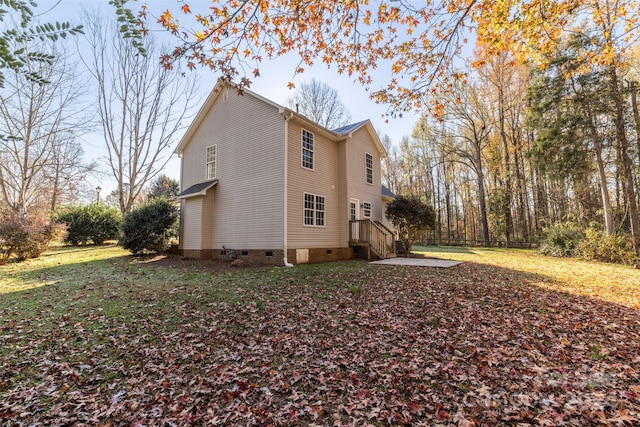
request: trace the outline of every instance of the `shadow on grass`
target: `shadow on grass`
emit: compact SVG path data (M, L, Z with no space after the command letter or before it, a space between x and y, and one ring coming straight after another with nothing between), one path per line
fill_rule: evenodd
M92 244L82 245L64 245L52 247L46 252L39 257L44 258L59 256L60 254L85 253L105 249L114 249L119 248L117 244L111 243L106 243L101 245Z
M449 253L472 254L476 254L472 249L468 247L456 246L423 246L413 245L413 252L430 252Z
M129 264L133 257L114 246L96 246L81 248L70 247L57 248L36 259L32 259L21 262L8 263L4 266L0 266L0 273L5 280L0 281L0 293L5 295L22 290L28 290L42 286L58 285L68 287L87 283L95 276L101 276L104 281L110 277L117 278L119 273L115 270L124 270L120 266Z

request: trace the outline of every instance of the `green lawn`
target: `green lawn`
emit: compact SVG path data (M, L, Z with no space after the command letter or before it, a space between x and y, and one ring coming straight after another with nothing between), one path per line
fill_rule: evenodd
M131 256L115 246L55 249L37 260L0 266L0 425L331 425L636 425L640 412L640 272L627 267L543 257L524 250L415 248L429 256L466 261L450 269L374 266L359 261L290 267L210 270L206 263L178 265Z

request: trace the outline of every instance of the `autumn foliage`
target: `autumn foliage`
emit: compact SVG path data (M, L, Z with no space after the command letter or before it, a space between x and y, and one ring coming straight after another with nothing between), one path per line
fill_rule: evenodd
M170 67L174 58L185 57L189 67L204 66L220 72L225 78L239 80L241 87L250 85L250 79L259 76L262 61L293 53L301 59L291 76L304 72L305 68L320 63L330 66L368 87L373 83L373 69L383 68L393 76L371 95L378 101L391 104L397 113L412 109L421 110L430 105L438 112L443 108L437 98L430 99L430 95L448 87L453 80L465 77L455 67L456 58L461 54L469 38L473 38L485 57L506 51L512 52L517 60L544 64L549 54L567 30L589 23L600 28L609 35L599 50L585 53L591 63L610 63L619 52L638 39L638 4L634 1L620 1L613 5L600 1L588 3L580 0L531 0L520 2L465 0L446 0L442 2L388 1L371 3L367 0L329 0L303 3L287 0L228 0L212 2L208 8L184 3L174 11L168 10L150 19L146 7L139 13L144 33L153 18L182 41L173 53L164 57L165 64Z
M5 264L12 257L19 261L23 261L30 258L37 258L48 249L50 243L63 237L66 233L66 227L60 224L51 223L44 218L40 217L32 217L20 215L13 212L5 211L0 211L0 265Z

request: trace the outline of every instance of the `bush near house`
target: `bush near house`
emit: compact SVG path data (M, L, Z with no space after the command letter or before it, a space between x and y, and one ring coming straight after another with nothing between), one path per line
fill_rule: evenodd
M84 206L75 206L66 208L53 214L52 219L54 222L67 224L68 229L68 233L65 241L73 245L93 243L98 245L102 244L107 240L117 239L119 235L119 229L121 222L121 216L118 210L110 206L98 203L92 203Z
M179 213L177 208L164 198L153 198L138 208L132 210L124 217L122 225L122 234L119 241L120 246L130 251L135 255L143 253L164 253L169 247L172 239L176 237L177 224Z
M41 217L32 217L24 216L11 212L0 212L0 265L6 263L13 255L17 260L22 261L31 258L38 258L42 253L48 249L50 243L55 240L60 239L65 235L66 231L64 225L52 223Z
M423 240L427 232L435 227L435 212L432 206L424 202L420 196L416 195L399 195L392 201L387 206L385 213L387 217L396 228L406 253L410 253L414 242Z

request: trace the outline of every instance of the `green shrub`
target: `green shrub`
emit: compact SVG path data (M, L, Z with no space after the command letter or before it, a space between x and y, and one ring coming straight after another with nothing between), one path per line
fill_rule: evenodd
M91 242L98 245L103 244L106 240L117 239L119 235L119 228L121 221L121 216L118 210L105 204L94 203L84 206L75 206L67 208L57 212L52 215L52 221L59 223L65 223L68 228L68 233L65 241L73 245L86 244Z
M385 211L385 215L396 228L406 253L410 253L414 242L418 242L424 239L428 231L434 229L436 219L435 212L432 206L423 200L420 196L411 194L405 196L399 195L388 204Z
M49 222L43 218L39 217L33 217L21 216L17 214L8 212L4 212L0 214L0 264L5 264L12 255L20 261L31 258L37 258L46 250L52 241L62 238L66 231L64 225Z
M130 251L135 255L142 253L160 253L164 252L169 248L171 241L176 235L176 226L179 214L178 209L164 198L153 198L138 208L132 210L124 217L122 225L122 234L120 238L119 243L122 247Z
M588 228L585 233L585 237L578 245L576 249L576 255L584 259L615 263L632 265L635 259L631 237L623 234L610 236L607 236L604 231L593 228Z
M564 257L573 256L577 247L579 242L584 238L584 233L575 224L567 222L568 223L558 223L544 229L543 236L539 251L546 255L560 257Z

